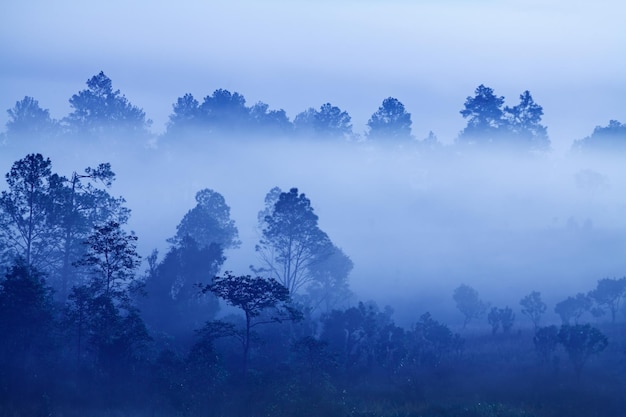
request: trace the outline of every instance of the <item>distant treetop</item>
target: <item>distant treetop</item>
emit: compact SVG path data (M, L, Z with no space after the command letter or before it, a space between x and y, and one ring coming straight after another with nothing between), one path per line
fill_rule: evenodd
M584 152L605 151L622 151L626 150L626 124L623 124L616 120L610 120L608 125L604 127L600 126L596 126L591 135L579 140L576 140L573 145L573 149Z
M520 95L520 103L513 107L504 106L504 97L495 95L492 89L481 84L475 91L475 97L467 97L464 105L464 109L460 111L461 115L468 120L467 125L457 138L457 143L466 145L510 147L536 151L549 149L550 143L547 133L547 129L541 123L541 118L543 114L543 110L541 106L535 103L529 91L526 91Z
M411 132L411 124L412 126L411 114L406 111L404 106L398 99L391 97L387 97L383 102L376 112L372 115L367 124L370 130L367 135L369 139L411 140L413 139Z
M69 100L72 112L62 121L69 134L79 137L114 138L121 136L148 137L150 134L149 129L152 121L147 119L142 109L131 104L125 96L121 94L119 90L113 90L111 79L101 72L87 80L87 88L73 95Z

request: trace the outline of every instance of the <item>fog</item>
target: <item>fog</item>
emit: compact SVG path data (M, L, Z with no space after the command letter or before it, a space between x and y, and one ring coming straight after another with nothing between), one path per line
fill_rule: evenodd
M398 324L409 324L427 310L454 323L461 319L452 299L452 290L463 282L477 289L482 299L496 306L519 309L519 299L534 290L540 291L549 306L573 294L590 290L600 278L624 276L626 269L626 173L619 158L545 154L532 156L510 153L468 152L450 147L428 152L413 144L386 146L364 142L327 142L312 140L229 139L202 142L162 143L153 149L116 150L110 146L90 146L40 151L52 160L53 171L65 176L101 162L110 162L118 177L110 192L124 197L133 214L127 228L137 232L140 253L145 257L156 247L163 255L183 215L195 206L194 193L208 187L223 195L239 230L241 248L228 251L224 269L239 274L250 273L249 265L260 265L253 247L258 243L257 212L263 208L265 195L274 185L286 190L295 186L310 199L322 229L355 263L349 282L358 300L375 300L380 306L393 305ZM8 172L13 162L36 150L5 148L0 158L2 172ZM552 306L547 320L556 320Z

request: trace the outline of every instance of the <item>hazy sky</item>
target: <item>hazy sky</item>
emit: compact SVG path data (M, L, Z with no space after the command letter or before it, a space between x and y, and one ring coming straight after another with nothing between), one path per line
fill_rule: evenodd
M292 119L298 112L329 102L351 113L355 132L363 133L368 118L388 95L398 98L412 114L414 135L423 139L431 129L445 142L450 142L465 124L459 113L466 99L480 83L491 87L511 105L517 105L519 94L528 88L545 111L544 120L556 150L568 149L571 141L588 135L596 125L606 125L611 118L626 122L626 31L624 27L626 4L622 0L594 1L466 1L450 0L416 1L306 1L288 0L180 1L176 2L112 0L107 2L22 0L2 2L0 9L0 124L7 122L6 110L26 95L33 96L58 119L69 113L68 98L85 87L86 80L102 69L133 104L143 108L154 123L154 131L162 131L175 99L190 91L199 101L219 87L242 93L250 105L261 99L273 108L284 108Z

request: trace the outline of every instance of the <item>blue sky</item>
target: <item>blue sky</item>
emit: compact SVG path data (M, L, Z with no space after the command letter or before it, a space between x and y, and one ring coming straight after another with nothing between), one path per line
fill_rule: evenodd
M238 0L226 2L204 1L111 1L105 2L24 0L3 3L0 15L0 108L0 124L8 119L5 111L26 95L33 96L58 119L69 112L68 97L85 87L85 81L102 69L131 102L143 108L154 121L154 131L162 130L176 98L190 91L199 100L219 87L242 93L250 104L262 100L274 108L284 108L291 118L304 109L330 102L351 113L355 132L363 132L368 118L388 95L398 98L413 115L413 132L420 139L432 130L445 142L450 142L465 124L459 113L465 100L480 83L491 87L511 105L517 104L519 94L528 88L545 112L544 120L556 150L567 150L572 140L588 135L596 125L606 125L611 118L626 122L626 30L622 27L626 6L623 1L455 1L371 1Z

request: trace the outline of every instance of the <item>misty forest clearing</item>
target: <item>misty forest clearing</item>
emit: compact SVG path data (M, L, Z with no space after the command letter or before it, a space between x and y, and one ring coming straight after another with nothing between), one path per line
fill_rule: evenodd
M354 132L348 113L329 103L301 112L293 120L261 103L248 107L242 95L218 89L201 103L188 93L176 101L165 133L152 134L146 114L114 89L102 71L69 101L73 112L57 121L30 96L15 103L0 144L0 165L6 174L0 201L0 334L0 415L305 416L624 416L626 377L626 215L625 125L615 120L574 141L568 154L552 153L542 110L527 90L513 108L483 84L466 100L461 113L468 126L450 143L441 143L434 134L419 141L411 133L411 116L397 99L389 97L374 112L363 135Z

